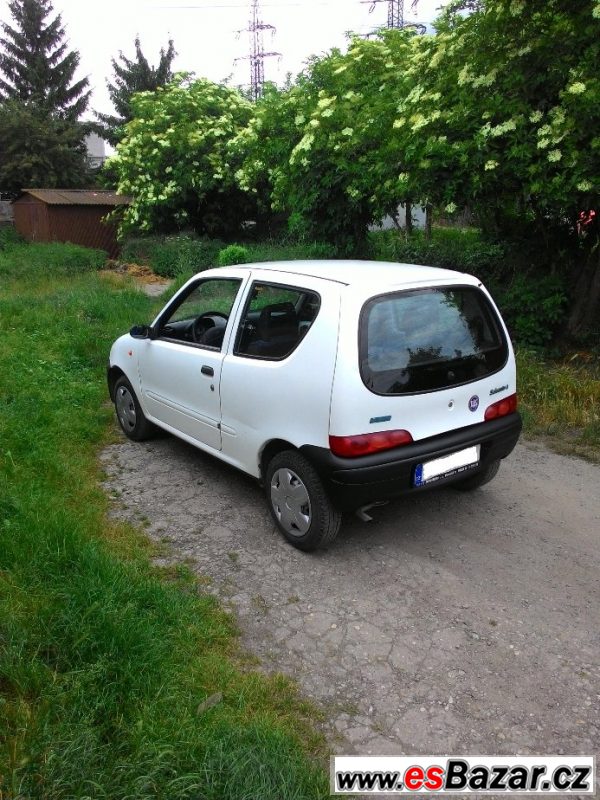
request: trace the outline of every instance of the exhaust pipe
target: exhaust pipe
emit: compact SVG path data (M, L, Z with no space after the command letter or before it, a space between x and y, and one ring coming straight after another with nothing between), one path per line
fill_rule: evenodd
M375 501L369 504L367 504L359 508L355 513L360 520L364 522L369 522L373 520L373 517L369 514L367 512L374 508L384 506L390 502L386 500L381 500L379 501Z

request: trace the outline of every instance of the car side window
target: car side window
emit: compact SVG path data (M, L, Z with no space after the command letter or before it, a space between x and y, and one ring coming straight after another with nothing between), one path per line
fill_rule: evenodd
M160 322L158 334L159 338L181 342L217 350L221 349L228 320L241 283L239 279L218 278L202 281L194 287L176 304Z
M311 327L318 314L320 306L320 298L317 293L300 288L261 282L255 282L252 287L237 334L234 355L275 360L286 358L295 349Z

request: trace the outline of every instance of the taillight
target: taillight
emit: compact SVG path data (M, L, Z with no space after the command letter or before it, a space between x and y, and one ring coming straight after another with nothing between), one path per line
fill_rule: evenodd
M491 405L486 409L484 419L487 421L495 419L516 412L518 403L517 395L516 393Z
M413 439L410 433L405 430L392 430L351 436L329 436L329 442L331 451L334 455L344 457L357 457L394 448L400 446L412 443Z

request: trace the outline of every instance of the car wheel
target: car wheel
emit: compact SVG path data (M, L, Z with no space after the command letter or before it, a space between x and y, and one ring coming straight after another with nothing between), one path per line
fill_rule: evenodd
M121 428L127 437L135 441L141 441L150 437L155 430L153 424L146 419L132 386L125 376L121 376L115 383L114 396L116 415Z
M287 540L296 547L305 551L312 551L333 541L339 530L342 516L333 506L317 473L309 461L296 451L289 450L277 454L269 463L266 474L266 490L270 509L277 526Z
M499 470L500 464L500 460L495 460L482 470L475 473L470 477L453 484L452 483L453 488L463 491L469 491L474 490L488 483L495 477Z

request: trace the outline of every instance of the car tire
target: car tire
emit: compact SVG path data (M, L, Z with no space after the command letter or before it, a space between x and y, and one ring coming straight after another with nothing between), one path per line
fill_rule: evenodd
M114 394L114 400L117 419L122 430L129 439L136 441L142 441L151 437L155 431L154 425L148 421L143 412L136 395L129 381L125 376L121 376L115 383Z
M500 466L500 461L499 459L492 462L482 470L475 473L470 477L453 484L453 488L462 491L471 491L477 489L491 481L495 477L499 470Z
M316 471L309 461L297 451L289 450L276 454L269 463L266 472L266 490L269 507L277 527L288 541L297 548L304 551L313 551L330 543L335 539L341 525L341 513L334 508Z

